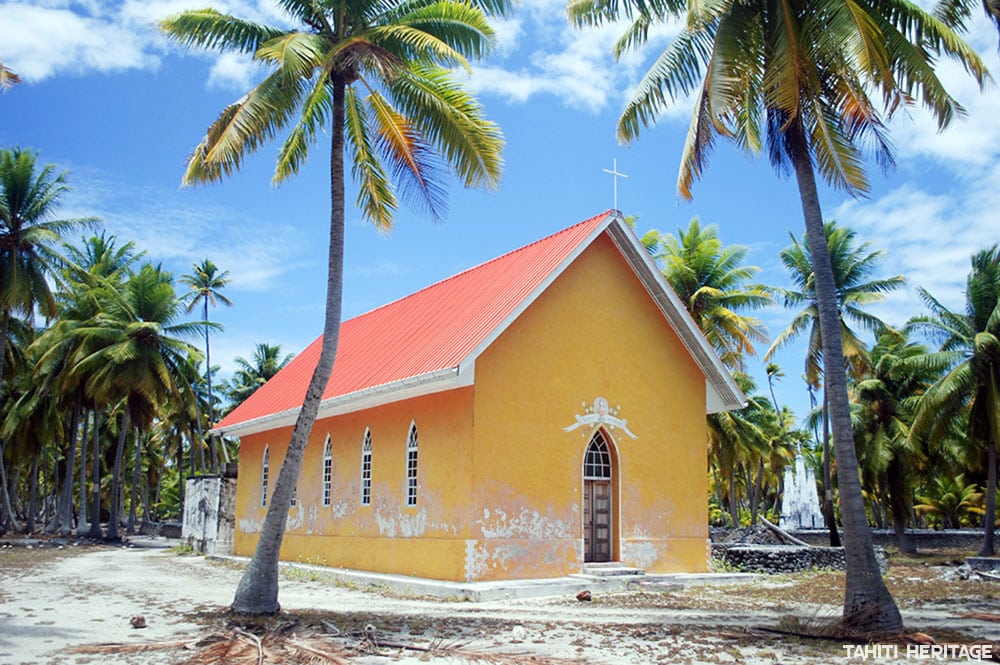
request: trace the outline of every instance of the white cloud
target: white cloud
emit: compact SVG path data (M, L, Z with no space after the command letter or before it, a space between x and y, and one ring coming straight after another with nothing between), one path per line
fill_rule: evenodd
M171 15L207 4L198 0L127 0L123 2L92 0L41 0L30 4L17 2L0 4L0 54L5 64L27 81L39 81L61 74L81 75L93 72L112 72L133 69L156 69L165 53L177 48L157 28L157 22ZM244 90L257 72L248 57L199 51L202 56L212 60L209 85ZM262 0L258 2L223 1L210 3L219 11L274 25L288 25L288 20L273 2Z
M906 288L890 295L873 311L898 326L912 316L926 312L917 295L916 287L923 287L948 306L960 310L964 307L964 286L970 266L969 259L973 253L1000 240L1000 224L995 213L1000 207L1000 192L992 185L1000 175L1000 165L995 165L975 183L962 190L937 193L922 191L913 183L905 184L872 201L848 201L835 210L833 216L839 223L858 229L863 237L872 241L873 248L886 250L882 274L902 274L909 281Z
M233 290L262 291L275 288L275 281L295 265L296 231L292 226L234 217L229 210L185 196L187 191L169 192L153 188L122 191L121 178L89 173L74 181L82 183L67 196L62 211L67 217L98 216L108 233L117 236L122 242L133 241L138 249L146 250L149 260L163 263L176 271L187 272L191 265L209 256L220 268L231 273Z
M3 50L4 62L27 81L37 81L59 73L80 74L92 71L106 72L139 68L154 68L160 59L146 49L147 38L133 27L111 21L107 17L98 15L85 15L54 3L48 5L10 4L0 5L0 44Z
M210 87L246 91L250 89L260 73L260 67L252 61L250 57L234 53L225 53L216 58L210 69L208 83Z

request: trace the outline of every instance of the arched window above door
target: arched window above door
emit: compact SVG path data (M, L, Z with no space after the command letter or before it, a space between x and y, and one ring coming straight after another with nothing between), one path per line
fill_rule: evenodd
M612 478L611 457L610 448L602 431L597 430L591 439L585 454L584 465L584 479L604 480Z

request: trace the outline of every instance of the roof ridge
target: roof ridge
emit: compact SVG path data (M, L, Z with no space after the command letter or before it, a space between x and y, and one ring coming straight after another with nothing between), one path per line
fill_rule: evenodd
M544 242L549 241L556 237L570 233L582 226L592 224L595 220L603 218L615 212L614 210L608 210L534 241L511 250L493 258L487 260L427 285L417 290L345 320L344 323L365 317L386 308L415 297L430 289L450 282L482 268L521 253Z

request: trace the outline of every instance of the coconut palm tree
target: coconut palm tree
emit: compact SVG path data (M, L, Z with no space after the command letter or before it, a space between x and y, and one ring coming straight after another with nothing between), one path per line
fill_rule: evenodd
M343 274L345 156L350 158L362 214L380 229L389 229L398 206L387 164L403 194L435 216L443 214L442 166L448 165L466 186L495 186L500 179L502 138L498 127L486 119L478 102L458 84L449 69L468 66L467 58L483 56L493 41L487 16L507 11L509 0L440 0L328 1L285 0L280 4L297 28L263 26L210 9L185 12L161 22L161 29L184 45L247 53L269 70L263 81L221 113L189 160L184 183L214 182L240 168L243 158L291 123L291 130L278 152L274 183L279 183L299 171L321 131L330 130L330 237L325 318L320 356L295 424L253 558L237 589L233 609L258 614L278 611L277 563L290 501L297 482L302 453L315 420L322 393L332 371L339 335Z
M984 539L980 554L987 557L995 554L994 529L996 518L997 471L997 449L1000 444L1000 245L973 254L972 267L966 286L966 310L964 314L951 311L924 289L918 291L932 314L914 318L909 326L926 332L941 341L940 351L923 356L922 365L947 370L927 391L920 400L910 434L911 438L927 437L931 441L948 438L957 421L967 418L967 437L970 444L985 450L987 479Z
M828 222L823 226L835 283L842 352L849 376L857 378L870 371L870 363L866 346L850 323L878 334L886 328L885 322L864 311L864 307L884 299L885 293L899 288L903 283L902 277L872 278L884 255L884 251L870 251L870 243L857 244L855 230ZM815 278L808 238L804 236L801 241L791 236L792 244L780 252L780 259L790 274L796 289L775 289L787 308L802 307L785 330L781 332L765 354L765 359L770 359L777 350L789 344L808 330L809 339L806 351L804 376L810 388L816 390L820 388L823 371L823 350L818 301L815 289ZM824 384L823 399L823 480L824 486L823 513L830 533L832 546L840 546L834 515L828 419L828 395Z
M190 387L176 380L191 357L200 358L200 353L180 337L195 335L202 323L178 322L182 307L175 292L171 274L147 263L128 278L121 291L106 289L101 295L101 311L77 330L88 353L77 362L76 370L86 378L86 390L96 403L119 406L119 434L112 479L111 515L106 538L113 541L119 537L118 525L122 462L126 438L131 427L147 433L155 417L167 403L185 400L185 393L191 393Z
M693 217L686 230L678 228L677 236L653 231L645 235L643 241L662 266L664 276L727 366L742 371L744 357L757 355L754 343L767 341L767 335L763 324L759 319L738 313L742 310L757 310L774 303L766 287L751 282L760 269L755 266L743 265L749 248L737 245L723 246L715 225L702 227L698 219ZM656 243L651 242L650 233L656 233Z
M883 300L886 293L896 290L904 284L903 277L873 278L884 256L885 251L870 251L870 242L858 244L856 231L829 221L824 228L833 273L842 348L849 375L858 378L870 372L871 368L866 345L851 324L879 335L888 329L886 324L879 318L865 311L866 307ZM819 319L819 305L815 287L815 278L808 238L804 236L801 241L792 236L792 244L781 251L779 256L795 284L796 289L775 289L787 308L801 308L786 328L777 336L765 355L765 359L770 359L775 352L791 343L808 331L808 342L805 365L806 380L815 388L820 388L823 372L823 355L822 334Z
M629 143L656 120L671 103L692 93L694 109L681 159L677 190L690 199L692 182L705 170L714 140L721 136L754 153L767 147L772 164L781 172L795 174L813 260L824 366L837 459L846 553L844 622L854 627L894 631L902 628L901 616L878 571L857 472L833 270L827 250L815 171L830 185L860 196L868 191L862 146L871 146L883 167L893 164L885 117L906 102L918 101L930 110L942 129L963 110L944 88L933 68L938 56L954 57L982 83L988 73L979 57L952 28L910 1L859 4L845 0L798 0L794 2L710 0L706 2L662 0L571 0L568 12L577 25L598 25L624 19L631 22L614 48L617 56L646 43L652 25L683 18L680 30L639 83L618 122L618 137Z
M179 280L188 286L190 290L181 298L187 305L186 312L191 312L200 302L203 307L203 317L205 340L205 353L209 428L214 424L214 404L212 394L210 345L209 347L209 332L210 328L208 316L209 305L215 307L219 302L228 307L233 305L232 301L220 292L231 282L228 271L219 272L218 267L209 259L204 259L201 263L193 265L191 274L182 275Z
M230 411L244 401L260 387L274 376L295 356L291 353L282 356L280 344L259 343L255 347L250 361L240 356L234 359L237 368L228 384L223 388L230 403L229 407Z
M868 494L881 497L889 509L900 551L915 553L916 547L904 530L912 507L912 493L916 477L924 462L920 448L909 436L915 404L937 377L937 373L921 362L928 351L925 347L908 339L907 332L888 329L880 336L870 352L870 372L852 385L851 391L856 405L855 434L864 476L872 478Z
M57 269L62 262L56 247L62 236L71 231L89 226L95 222L96 218L52 219L60 199L69 189L66 173L55 175L55 166L47 165L38 170L36 153L20 148L0 149L0 318L0 390L2 392L8 333L12 316L16 313L30 320L37 310L43 317L52 318L57 314L56 303L47 278L58 278Z
M216 306L220 302L229 308L234 303L220 292L231 282L228 271L219 272L218 267L209 259L204 259L201 263L193 265L191 274L181 276L180 281L189 287L189 291L182 296L182 301L187 302L187 311L191 312L200 302L203 307L203 316L205 343L205 377L207 396L208 429L211 429L215 421L215 406L212 390L212 375L215 368L211 365L209 334L210 327L208 316L209 305ZM219 458L216 437L210 437L213 470L217 473L219 468ZM201 430L199 417L199 431ZM225 461L229 461L227 456Z

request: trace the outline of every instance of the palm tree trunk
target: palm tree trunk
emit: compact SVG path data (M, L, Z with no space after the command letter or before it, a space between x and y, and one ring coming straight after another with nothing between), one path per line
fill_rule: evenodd
M89 525L87 502L86 481L88 441L90 419L85 411L83 419L83 431L80 438L80 468L78 498L79 508L79 513L76 532L78 536L83 536Z
M129 514L126 533L130 535L135 534L135 529L137 506L137 499L142 457L142 435L137 432L136 438L134 463L130 493Z
M182 521L184 513L184 491L185 485L184 464L183 435L179 429L177 432L177 446L176 459L178 474L178 485L179 507L178 521Z
M101 463L100 448L100 427L99 412L96 408L93 413L94 425L93 430L92 485L92 516L89 537L95 539L100 539L103 535L101 529L100 522L101 514L100 510L101 504L101 493L100 470Z
M33 457L30 469L29 482L29 500L25 527L24 531L28 534L33 534L36 528L36 519L39 509L38 505L39 501L39 468L42 455L42 449L39 449Z
M11 502L4 460L4 441L0 440L0 499L2 502L0 506L4 511L2 524L0 522L0 534L15 530L15 526L14 512Z
M800 120L794 120L786 131L787 147L795 169L813 266L823 354L824 382L828 398L834 445L838 463L837 474L844 531L846 577L843 622L850 627L867 631L900 632L903 626L900 613L882 578L875 556L871 533L865 513L852 430L844 359L840 333L837 293L829 254L810 152Z
M234 611L258 614L272 614L279 611L278 594L278 562L291 496L297 484L303 452L315 421L322 395L331 375L338 346L342 304L345 218L344 197L344 129L346 84L341 76L333 74L330 81L333 89L330 171L331 202L330 239L328 254L328 277L323 337L319 359L307 389L302 408L298 415L253 557L238 586L232 606Z
M82 409L82 399L78 396L75 401L71 418L69 432L69 448L65 464L65 473L61 499L54 526L64 535L69 535L72 531L71 519L72 507L73 483L75 472L75 464L77 445L77 438L79 426L79 421Z
M827 387L824 384L823 397L822 421L823 427L823 448L822 471L824 488L822 510L824 521L829 531L830 547L840 547L841 543L836 523L836 518L833 503L833 492L831 466L829 406Z
M736 493L736 473L735 469L730 469L728 489L729 508L733 529L741 527L739 521L738 505Z
M996 515L997 471L997 452L995 436L990 436L987 446L987 462L988 466L987 475L986 508L984 516L984 538L982 546L979 552L979 556L995 556L994 538Z
M907 493L903 465L898 456L894 455L887 466L886 473L886 484L889 490L893 526L897 542L900 551L909 554L916 554L916 548L912 540L904 530L908 519Z
M129 426L129 412L126 404L122 411L120 431L117 444L112 474L112 488L110 504L110 513L106 539L110 541L117 541L121 540L118 523L120 518L121 502L121 469L127 433Z
M4 397L3 384L7 346L8 342L9 326L11 315L11 310L5 307L0 324L0 405L2 405Z

